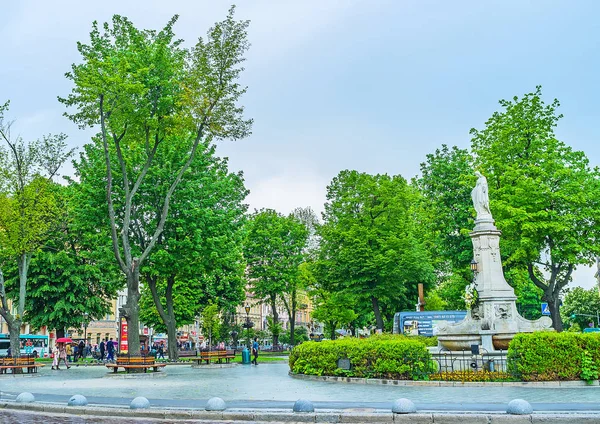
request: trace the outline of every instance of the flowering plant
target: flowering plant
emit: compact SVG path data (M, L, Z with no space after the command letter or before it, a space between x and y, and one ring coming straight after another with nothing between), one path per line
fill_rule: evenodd
M479 300L479 295L474 282L466 286L465 291L463 298L465 301L466 307L470 310L478 304Z

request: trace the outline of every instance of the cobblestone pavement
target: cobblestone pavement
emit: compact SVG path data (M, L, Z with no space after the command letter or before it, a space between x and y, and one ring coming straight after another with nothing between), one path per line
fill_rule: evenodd
M45 366L36 377L0 375L0 399L13 399L16 394L26 391L34 393L39 400L63 402L75 393L86 396L90 402L105 404L128 404L131 399L138 396L147 397L154 404L179 407L201 407L206 399L217 396L238 407L289 407L290 402L303 398L316 401L316 405L325 408L350 407L361 407L386 408L392 401L402 397L409 398L419 405L434 409L438 407L448 410L466 409L468 405L479 405L476 409L493 409L494 404L501 409L512 399L519 398L542 405L547 409L568 410L570 404L577 405L577 409L599 409L600 387L557 388L505 387L429 387L423 386L407 387L380 385L366 385L298 380L288 376L288 364L262 364L258 366L240 365L232 368L218 369L200 369L185 365L179 366L167 366L163 375L143 375L130 378L109 375L105 367L74 367L69 370L54 371Z

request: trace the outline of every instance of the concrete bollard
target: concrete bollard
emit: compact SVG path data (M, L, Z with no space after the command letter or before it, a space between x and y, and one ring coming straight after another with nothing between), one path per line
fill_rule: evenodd
M218 397L213 397L208 400L205 408L207 412L208 411L224 411L226 408L226 404L224 400Z
M308 400L303 399L299 399L294 403L293 410L294 412L298 412L305 413L314 412L314 406L312 402Z
M19 394L16 398L16 402L21 403L30 403L35 402L35 397L32 393L28 392L24 392Z
M68 402L68 406L87 406L88 402L86 397L82 395L73 395L69 400Z
M395 414L407 414L416 412L416 407L414 403L410 400L405 398L400 398L395 401L392 407L392 412Z
M521 399L514 399L509 402L507 408L507 413L513 415L528 415L533 413L533 409L530 403L525 400Z
M130 409L146 409L150 407L150 403L147 398L143 397L136 397L131 401L130 405Z

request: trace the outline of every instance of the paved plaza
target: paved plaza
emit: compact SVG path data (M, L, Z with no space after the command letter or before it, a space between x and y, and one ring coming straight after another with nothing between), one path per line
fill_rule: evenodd
M65 403L74 393L86 396L91 404L128 406L131 399L144 395L155 407L203 408L207 399L216 396L223 398L230 408L291 408L294 401L301 398L312 400L317 408L330 409L360 408L389 409L394 400L403 397L413 400L420 410L459 411L505 411L507 402L516 398L527 399L537 411L600 411L600 387L559 388L486 386L482 387L447 387L368 385L299 380L288 376L289 366L283 362L253 366L240 365L232 368L216 369L193 368L186 365L168 366L162 374L134 376L109 376L105 367L74 367L69 370L53 371L47 368L42 369L38 376L0 376L0 400L12 400L18 394L25 391L33 393L39 401Z

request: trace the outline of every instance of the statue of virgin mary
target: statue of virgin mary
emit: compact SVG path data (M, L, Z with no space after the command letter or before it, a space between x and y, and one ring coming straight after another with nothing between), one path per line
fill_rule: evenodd
M477 214L476 219L491 218L491 213L489 205L489 200L487 178L477 171L476 170L475 174L478 178L476 185L471 193L473 204Z

